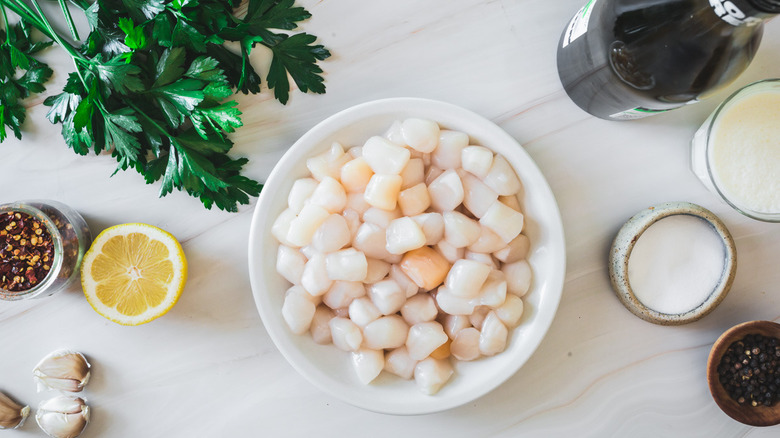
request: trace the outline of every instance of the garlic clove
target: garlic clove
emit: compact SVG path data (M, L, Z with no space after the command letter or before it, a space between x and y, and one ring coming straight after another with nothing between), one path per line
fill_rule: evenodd
M44 401L39 404L38 409L43 411L63 413L64 414L74 414L82 412L82 409L86 407L85 400L79 397L58 396L45 401Z
M52 389L70 392L80 392L88 382L90 377L90 365L82 353L66 350L57 350L44 357L33 370L34 379L38 385L38 392L48 389Z
M80 353L67 350L59 350L50 354L39 363L36 368L42 373L53 377L79 379L83 378L89 371L90 365L84 356Z
M29 414L30 410L29 406L20 406L9 397L0 391L0 429L15 429L23 425L24 422Z
M36 376L34 377L37 384L37 391L42 392L48 390L55 390L69 392L79 392L83 390L83 385L79 380L55 378L48 376Z
M84 430L89 422L90 410L84 399L77 397L59 396L42 402L39 406L36 415L36 420L40 428L48 435L53 438L74 438L79 436Z
M88 407L84 409L87 414L66 414L51 412L40 413L36 415L36 419L40 428L48 435L53 438L74 438L79 436L83 431L87 425Z

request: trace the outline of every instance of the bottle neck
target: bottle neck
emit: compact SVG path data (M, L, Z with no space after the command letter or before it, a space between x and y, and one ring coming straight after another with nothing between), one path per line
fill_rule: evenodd
M771 18L776 14L780 13L780 0L708 0L709 5L717 16L723 21L735 26L755 26Z

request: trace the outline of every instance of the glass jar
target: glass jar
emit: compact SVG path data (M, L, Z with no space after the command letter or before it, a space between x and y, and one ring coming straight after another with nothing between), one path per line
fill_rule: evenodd
M12 301L49 296L69 286L78 276L82 259L92 240L91 234L86 222L78 212L60 202L49 200L29 200L0 205L0 215L10 213L26 214L43 225L51 237L53 249L53 256L48 273L44 278L28 289L18 290L8 290L0 286L0 300Z
M780 222L780 181L777 177L777 170L780 166L780 83L780 79L767 79L747 85L733 94L717 107L696 133L691 142L691 169L706 187L739 212L754 219L770 222Z

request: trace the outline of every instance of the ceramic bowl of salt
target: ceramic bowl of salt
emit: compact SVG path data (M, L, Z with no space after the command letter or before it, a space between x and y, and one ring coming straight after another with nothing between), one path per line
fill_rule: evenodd
M715 309L728 293L733 282L737 265L736 249L732 236L721 220L706 208L687 202L668 202L642 210L626 222L615 237L609 256L609 272L614 291L625 307L638 317L650 322L663 325L681 325L701 319Z

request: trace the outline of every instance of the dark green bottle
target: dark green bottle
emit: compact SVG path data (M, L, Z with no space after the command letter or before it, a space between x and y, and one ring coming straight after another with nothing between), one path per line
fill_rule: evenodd
M564 87L570 98L584 110L597 117L609 120L631 120L663 112L696 102L730 83L747 68L759 46L764 23L780 12L780 0L590 0L575 16L563 32L557 52L558 72Z

